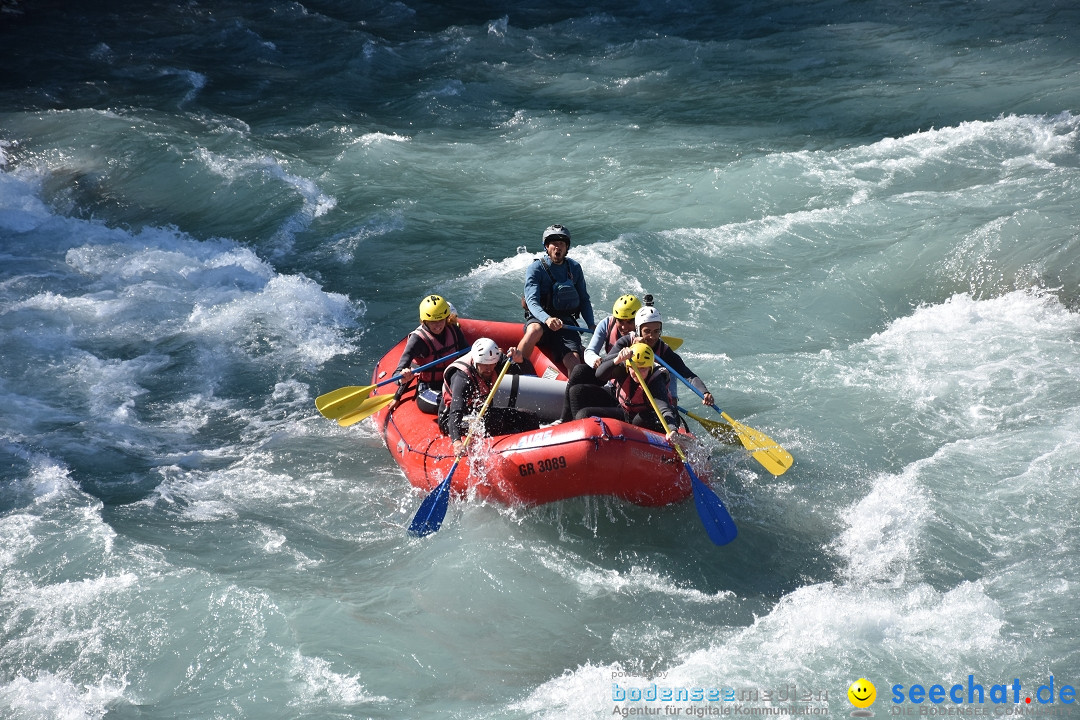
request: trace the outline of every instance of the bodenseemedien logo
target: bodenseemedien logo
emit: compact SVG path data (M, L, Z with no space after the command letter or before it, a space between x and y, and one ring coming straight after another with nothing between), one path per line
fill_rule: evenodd
M869 709L876 699L876 687L868 680L864 678L860 678L849 686L847 695L850 702L857 709L851 712L851 716L856 717L871 717L875 714Z

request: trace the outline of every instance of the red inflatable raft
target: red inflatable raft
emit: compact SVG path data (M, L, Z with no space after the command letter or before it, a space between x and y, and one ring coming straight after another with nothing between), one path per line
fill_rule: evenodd
M612 419L588 418L518 434L475 438L469 455L462 460L451 481L451 491L458 496L471 495L508 504L539 504L585 495L615 496L643 506L659 506L684 500L691 495L691 481L680 460L661 434ZM412 485L431 492L446 476L454 462L451 440L440 432L434 415L422 413L415 402L415 390L409 389L398 402L372 415L387 447ZM506 375L493 401L493 405L537 411L543 424L560 416L566 377L561 367L536 348L531 359L539 377ZM460 324L469 343L480 337L490 337L504 350L521 342L521 324L461 319ZM383 356L373 372L373 384L392 377L407 339L403 339ZM389 382L372 395L393 394L399 386Z

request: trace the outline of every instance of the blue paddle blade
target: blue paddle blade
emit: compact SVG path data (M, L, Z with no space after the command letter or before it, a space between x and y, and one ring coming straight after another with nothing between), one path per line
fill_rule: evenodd
M434 491L425 498L415 515L409 528L409 533L416 537L423 537L439 530L447 512L449 499L449 489L453 473L457 466L456 460L447 476Z
M737 536L737 528L731 516L719 498L696 474L688 464L683 464L691 478L696 508L703 525L711 541L718 546L723 546L733 541Z

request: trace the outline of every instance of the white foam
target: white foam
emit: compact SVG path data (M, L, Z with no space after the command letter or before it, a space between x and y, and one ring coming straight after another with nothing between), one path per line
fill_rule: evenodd
M939 194L957 190L970 194L972 187L991 187L1002 179L1002 173L1045 173L1049 169L1071 164L1080 134L1080 117L1066 112L1055 116L1009 115L990 121L962 122L956 126L922 131L847 149L784 152L751 159L723 168L724 178L771 176L770 193L794 199L781 201L763 196L754 204L766 208L762 217L732 222L718 226L673 228L661 231L660 236L689 252L721 256L741 248L791 243L810 244L818 241L815 227L834 232L848 222L864 224L862 206L887 198L927 192L925 184L915 181L929 171L936 175ZM742 165L768 167L746 169Z
M9 709L11 720L102 720L118 700L122 699L128 681L107 674L101 677L96 684L91 685L48 672L39 672L32 679L19 675L9 682L0 686L0 705Z
M354 308L346 296L327 293L310 280L299 276L275 276L258 293L245 295L229 301L208 306L199 303L194 306L185 324L185 331L200 336L219 339L223 347L238 339L247 340L253 333L270 332L269 349L272 361L281 362L293 361L311 369L351 348L342 341L340 327L354 320Z
M37 194L42 179L33 173L21 170L10 172L0 172L0 229L19 234L30 232L52 219L53 214ZM9 162L8 156L3 154L4 163ZM11 252L9 247L3 252Z
M66 251L65 262L77 274L70 279L83 284L64 291L49 290L0 306L0 316L16 317L23 311L42 311L50 317L55 343L70 344L69 329L78 337L91 338L105 333L117 340L159 340L184 331L207 345L234 348L248 346L254 332L267 339L275 362L295 361L307 366L315 366L336 355L354 350L342 337L342 328L353 326L362 307L340 294L326 293L306 277L278 275L249 249L224 241L195 241L172 229L146 229L134 235L73 220L61 220L70 227L71 237L84 237L89 240Z
M240 513L261 508L269 504L277 507L290 503L310 503L314 498L315 489L303 483L298 483L290 476L275 472L264 467L271 461L264 453L255 452L244 457L228 467L218 470L189 470L175 465L159 469L163 479L155 490L157 498L175 506L188 519L205 522L223 518L237 517Z
M928 405L944 394L969 402L968 419L976 424L984 413L978 406L1007 402L1012 404L1046 388L1046 381L1069 371L1060 367L1055 347L1061 344L1060 332L1080 330L1080 318L1067 312L1053 296L1034 292L1016 291L997 298L975 300L967 294L956 295L939 305L921 307L910 316L896 320L885 330L869 339L865 345L877 361L869 368L876 376L875 383L883 383L899 396L906 397L918 405Z
M37 516L26 513L12 513L0 518L0 571L6 576L8 571L20 558L28 555L38 542L33 530L41 519Z
M910 658L912 647L918 647L928 668L971 667L999 645L1004 624L1002 609L987 595L981 583L964 583L944 594L921 584L896 589L875 585L855 587L826 583L802 587L783 597L769 612L744 629L719 628L698 633L699 649L669 648L669 660L659 663L649 674L627 671L620 662L604 665L588 663L540 685L512 707L540 718L597 717L613 714L612 683L617 681L621 687L645 688L653 683L668 687L725 687L767 690L797 685L801 691L829 689L828 707L851 707L836 689L850 685L852 668L877 667Z
M624 594L636 597L645 592L695 603L710 604L733 599L735 594L727 590L712 594L704 593L692 587L682 587L665 575L637 566L624 571L600 567L584 561L580 556L568 557L552 549L547 551L538 553L538 561L549 570L575 583L580 591L590 596L613 594Z
M281 275L247 247L222 239L196 240L173 228L147 228L134 232L56 215L35 198L36 187L19 174L0 175L0 226L7 232L29 233L18 257L5 258L7 273L0 289L0 325L13 352L36 370L0 382L0 396L8 407L18 409L18 424L0 423L0 431L34 434L41 427L62 421L76 427L76 437L53 439L65 445L51 450L61 454L77 444L80 456L99 447L156 463L165 460L198 466L243 456L254 446L270 437L282 438L308 431L296 421L313 413L306 384L278 375L316 370L333 357L356 350L352 334L364 305L322 289L303 275ZM216 395L223 381L241 373L263 388L253 396L262 403ZM214 423L242 430L216 447L205 447L193 437ZM37 488L50 482L72 484L64 468L56 464L52 473L37 472ZM192 510L208 518L232 512L211 499ZM157 395L166 378L175 378L177 392ZM26 497L37 491L24 481Z
M365 146L369 146L387 142L400 143L409 142L412 138L394 133L373 132L364 134L357 139L357 143Z
M500 37L501 38L506 36L509 24L509 16L505 15L498 19L499 20L490 21L487 26L487 31L490 36Z
M926 490L919 483L921 471L929 462L916 462L897 475L883 475L875 480L871 492L841 512L841 517L849 526L834 543L834 549L845 560L844 575L853 583L886 582L898 585L918 579L916 562L927 523L933 518L933 506Z
M372 694L366 689L361 681L359 673L347 674L334 671L330 663L320 658L306 656L297 652L293 655L292 675L304 685L291 705L308 708L326 705L333 707L350 706L365 703L389 702L389 698Z

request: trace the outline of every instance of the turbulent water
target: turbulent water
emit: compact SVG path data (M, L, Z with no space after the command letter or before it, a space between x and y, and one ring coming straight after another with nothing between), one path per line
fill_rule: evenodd
M878 688L873 713L1076 713L1067 688L1080 684L1080 488L1080 7L1072 0L710 2L478 3L282 1L67 3L3 0L0 11L0 718L602 718L634 712L689 717L741 712L849 716L848 685L864 677ZM342 385L366 384L381 353L415 326L419 298L439 291L466 316L519 321L518 294L545 225L567 224L600 316L622 292L653 293L687 359L730 415L778 440L796 459L788 473L773 478L739 448L710 447L711 482L740 527L738 540L722 548L708 542L693 503L647 509L608 499L582 499L529 509L455 501L440 532L419 541L404 532L423 496L406 482L369 421L344 429L319 416L312 399Z

